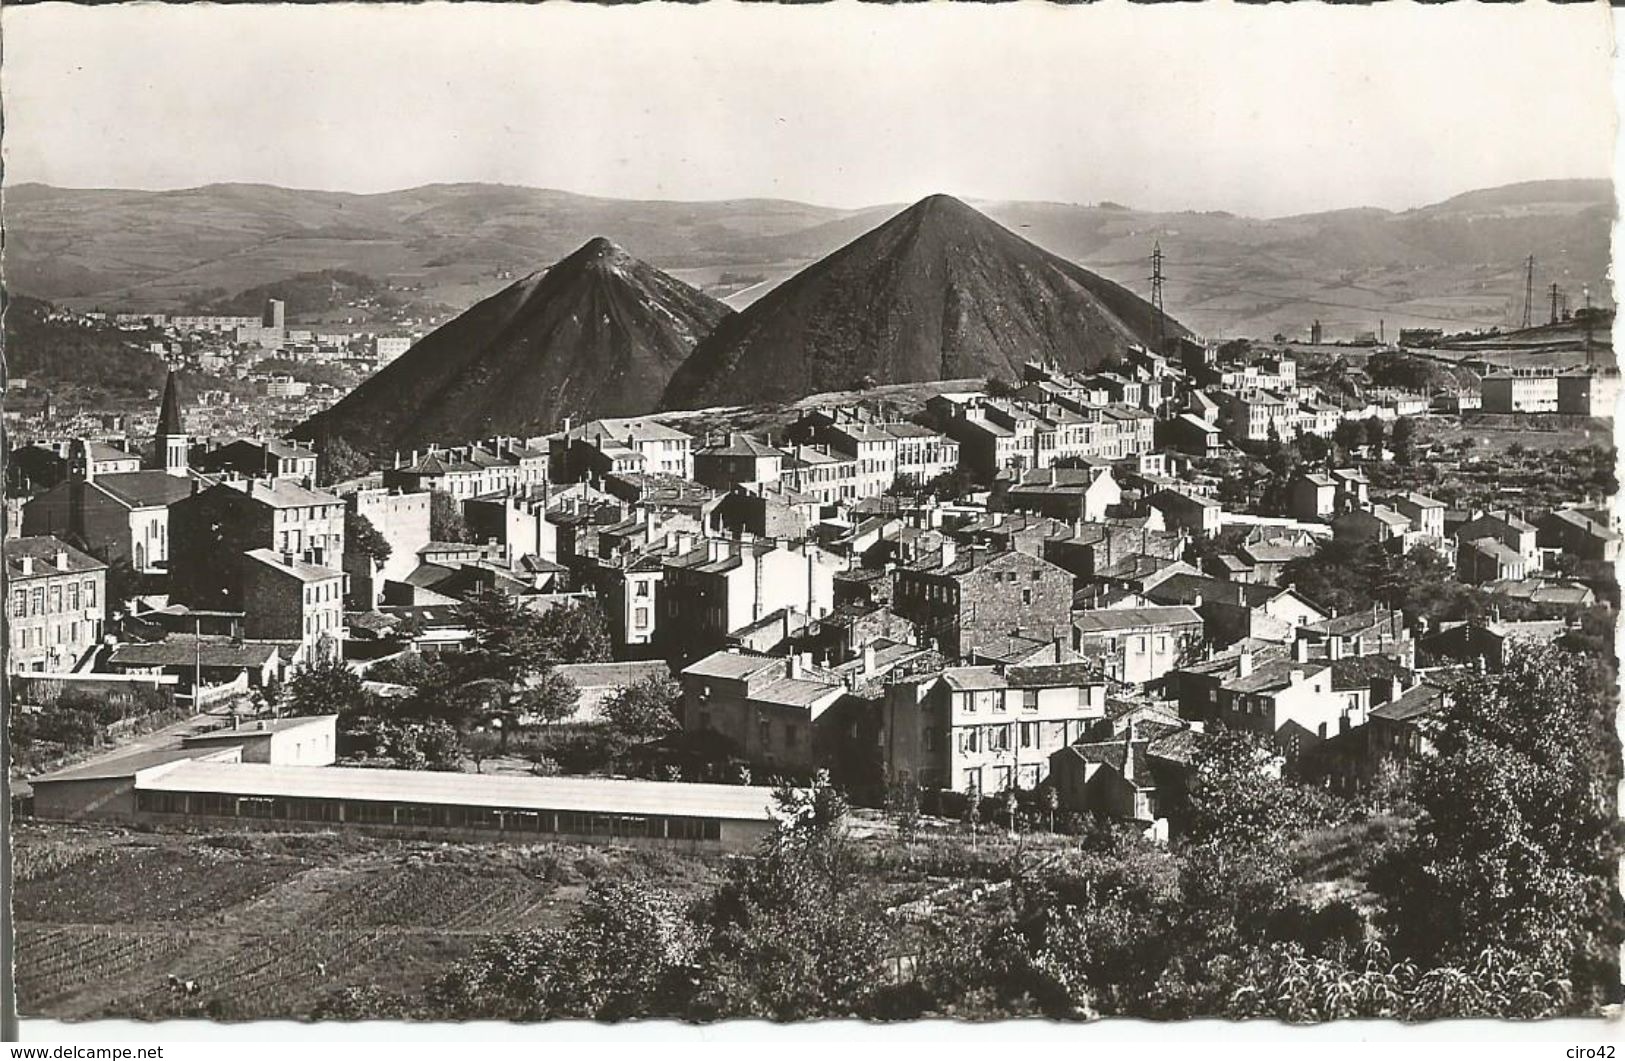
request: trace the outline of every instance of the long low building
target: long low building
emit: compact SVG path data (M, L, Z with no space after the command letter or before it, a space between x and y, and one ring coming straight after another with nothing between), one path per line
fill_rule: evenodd
M741 850L753 846L774 829L772 789L758 787L586 778L536 778L456 773L245 762L240 744L214 750L197 746L113 759L33 780L34 815L41 818L207 826L213 828L342 829L419 838L530 841L553 837L581 841Z

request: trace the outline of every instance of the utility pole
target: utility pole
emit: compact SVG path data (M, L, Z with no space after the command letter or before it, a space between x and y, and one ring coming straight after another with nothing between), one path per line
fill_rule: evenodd
M1550 286L1550 319L1549 323L1556 325L1559 321L1559 306L1560 290L1557 283L1553 282Z
M1164 281L1163 267L1163 253L1160 248L1160 240L1154 243L1152 259L1152 303L1156 311L1157 354L1165 354L1164 313L1163 285Z
M1530 255L1526 260L1526 276L1525 295L1522 318L1522 329L1529 329L1532 325L1532 296L1533 286L1534 256Z
M1584 335L1585 335L1584 347L1587 365L1591 366L1593 362L1591 301L1589 286L1583 288L1585 307Z

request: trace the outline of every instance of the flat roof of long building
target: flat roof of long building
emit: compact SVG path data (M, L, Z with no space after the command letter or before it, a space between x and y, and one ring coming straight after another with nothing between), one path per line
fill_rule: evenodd
M460 773L324 766L280 766L252 763L226 764L183 763L137 783L139 790L205 793L251 797L324 799L619 814L652 815L762 821L771 820L772 790L766 787L589 778L534 778Z

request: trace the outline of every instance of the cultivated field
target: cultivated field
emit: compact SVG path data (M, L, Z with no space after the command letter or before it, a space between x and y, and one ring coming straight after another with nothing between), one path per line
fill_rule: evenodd
M206 1017L229 1020L305 1017L324 996L345 987L371 985L388 990L416 990L432 981L489 935L558 924L595 878L642 875L671 889L697 888L715 879L715 862L672 855L560 845L510 846L399 842L323 833L195 835L23 824L14 831L17 992L21 1015L64 1019ZM170 976L196 984L193 993L171 987Z

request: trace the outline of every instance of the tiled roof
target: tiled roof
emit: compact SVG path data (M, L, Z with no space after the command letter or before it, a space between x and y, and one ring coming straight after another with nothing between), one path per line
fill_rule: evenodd
M21 560L25 557L32 559L34 576L81 573L106 569L106 564L51 535L7 539L0 548L5 558L8 579L21 578ZM57 564L59 557L65 557L65 565L59 568Z
M245 552L243 556L272 567L304 582L313 582L342 577L342 571L306 562L296 558L289 562L285 561L282 555L274 550L262 548Z
M1076 612L1073 616L1073 626L1083 635L1149 628L1162 628L1186 625L1201 625L1203 620L1196 610L1187 606L1158 606L1141 608L1104 609Z
M160 470L139 470L141 471L100 474L95 477L91 485L102 490L117 500L133 508L166 506L193 493L194 480L189 477L176 476Z
M774 667L786 667L785 659L737 651L717 651L685 668L681 674L722 679L742 680Z
M221 668L261 668L280 652L276 644L267 642L241 641L228 638L174 634L162 641L146 643L132 642L115 645L109 657L109 664L142 667L195 665L201 657L202 666Z

